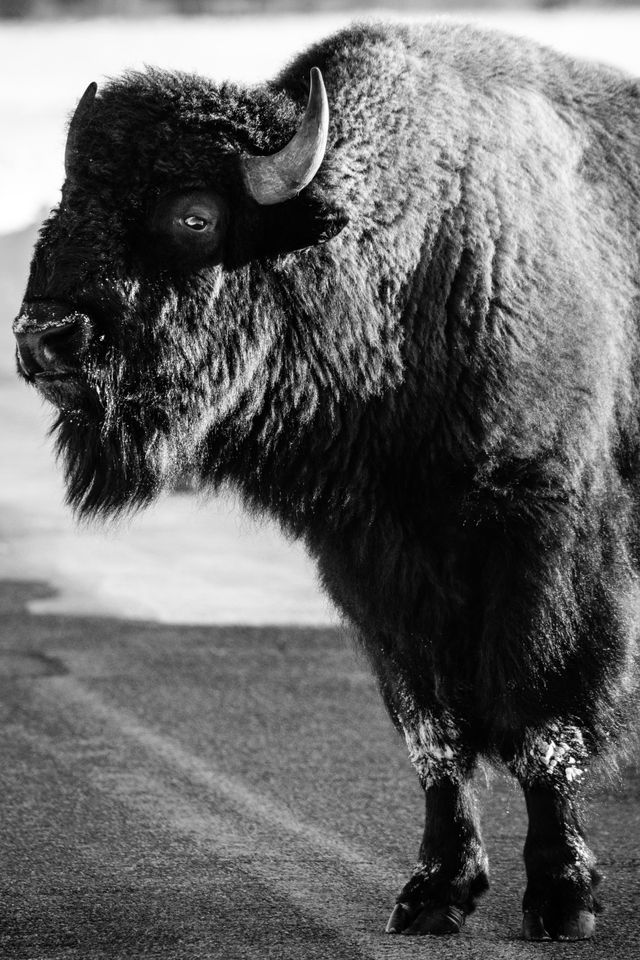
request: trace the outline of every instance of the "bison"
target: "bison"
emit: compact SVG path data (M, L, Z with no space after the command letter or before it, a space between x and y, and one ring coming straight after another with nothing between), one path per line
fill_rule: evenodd
M592 767L618 755L628 742L637 691L640 537L640 84L609 68L580 63L530 43L461 26L428 26L354 25L301 54L273 81L253 89L150 68L86 90L70 123L61 201L42 228L15 332L19 374L56 407L54 433L66 476L69 503L82 517L111 517L143 506L187 472L205 487L234 486L249 506L275 516L289 534L302 539L317 564L323 586L359 639L425 791L426 823L417 866L397 900L386 929L393 934L457 933L488 885L488 865L470 781L479 760L502 765L520 782L529 812L522 936L530 940L590 938L595 928L597 870L581 824L582 797Z

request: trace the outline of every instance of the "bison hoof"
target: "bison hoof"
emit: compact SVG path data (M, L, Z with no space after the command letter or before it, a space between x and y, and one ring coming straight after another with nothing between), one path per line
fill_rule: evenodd
M401 902L396 904L387 924L385 932L392 934L400 934L412 936L427 935L442 935L458 933L465 921L465 912L458 907L452 905L446 906L440 906L420 904L415 908L406 903Z
M524 912L522 929L523 939L531 941L546 941L551 940L572 941L589 939L594 935L596 922L594 914L586 910L578 910L558 920L553 921L547 920L535 911L528 910Z

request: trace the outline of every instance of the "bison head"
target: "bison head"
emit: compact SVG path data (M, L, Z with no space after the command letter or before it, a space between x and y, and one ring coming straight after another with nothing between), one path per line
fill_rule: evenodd
M113 514L146 503L182 472L230 454L264 403L284 316L277 266L289 254L316 245L340 231L345 219L325 199L314 178L323 160L328 130L328 105L320 70L312 69L310 87L286 92L275 87L249 91L189 76L150 71L113 82L97 95L95 83L83 95L70 125L66 153L66 176L60 204L44 225L36 247L23 306L14 326L19 374L58 409L54 430L66 471L69 502L82 514ZM299 117L308 90L307 111Z

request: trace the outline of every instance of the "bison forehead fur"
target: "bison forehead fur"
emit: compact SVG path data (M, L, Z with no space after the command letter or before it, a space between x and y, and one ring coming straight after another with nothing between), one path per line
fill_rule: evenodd
M524 933L531 938L591 935L596 873L577 820L575 797L591 760L620 739L635 699L638 622L638 259L640 248L640 85L616 72L575 62L530 44L449 25L424 28L354 27L330 38L296 59L274 82L255 90L151 70L109 83L75 122L62 203L45 225L33 261L19 332L33 336L40 302L68 303L86 319L57 326L76 353L71 381L33 374L58 409L55 429L73 507L84 514L115 514L147 502L186 469L205 484L234 483L251 506L273 512L316 556L325 587L362 639L393 717L405 735L431 809L419 865L390 921L390 931L443 932L458 927L486 885L486 862L468 794L468 779L479 754L505 762L525 787L533 837L561 822L552 853L528 843ZM304 110L311 67L320 67L329 99L330 123L324 162L310 184L283 202L263 205L252 196L243 173L246 157L269 156L291 141ZM157 223L189 195L189 225L204 230L198 202L215 211L215 239L186 247Z

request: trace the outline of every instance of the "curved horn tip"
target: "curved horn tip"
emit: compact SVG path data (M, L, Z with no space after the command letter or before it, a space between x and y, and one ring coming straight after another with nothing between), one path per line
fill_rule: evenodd
M77 103L69 124L70 128L74 126L74 123L88 111L92 104L97 92L98 87L96 82L92 81L87 87L80 98Z
M316 110L325 118L328 124L328 100L322 74L318 67L312 67L310 73L310 86L308 102L308 108L315 106Z
M329 113L329 108L328 99L322 73L318 67L313 67L310 72L309 106L316 102L318 111L321 114L322 122L328 129Z
M310 80L311 88L313 89L314 84L319 83L321 87L324 87L324 83L321 71L317 66L313 66L310 71Z
M79 101L79 104L87 104L93 100L97 92L98 86L96 81L92 81L87 87Z
M97 90L97 83L93 80L85 90L77 104L68 126L67 140L65 148L65 156L64 160L66 173L69 174L69 167L71 158L75 148L75 140L77 136L77 130L80 119L89 111L94 100Z

